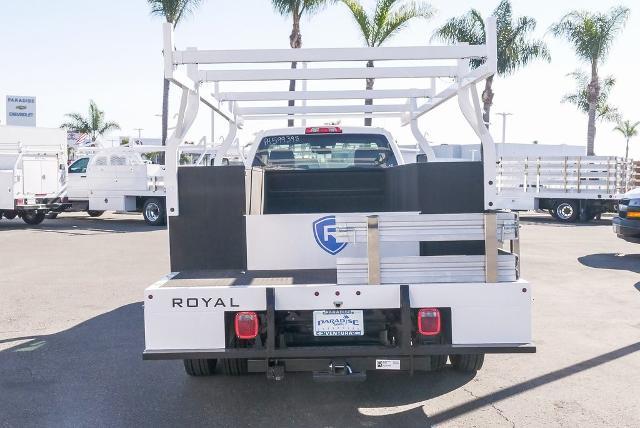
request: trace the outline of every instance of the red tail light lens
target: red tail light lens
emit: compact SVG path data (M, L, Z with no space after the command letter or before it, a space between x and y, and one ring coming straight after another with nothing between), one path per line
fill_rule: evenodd
M307 127L305 130L305 134L325 134L338 133L342 133L342 129L339 127L330 126L332 127Z
M256 337L258 333L259 325L259 320L258 315L254 312L239 312L235 314L235 319L234 323L235 327L235 331L237 338L242 339L252 339Z
M418 330L421 335L428 336L433 336L439 334L441 331L441 318L439 309L435 308L423 308L418 311Z

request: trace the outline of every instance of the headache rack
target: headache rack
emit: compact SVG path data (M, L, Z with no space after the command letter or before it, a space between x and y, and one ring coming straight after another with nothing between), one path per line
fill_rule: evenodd
M435 160L434 154L418 126L418 118L455 96L464 117L482 143L484 178L484 209L493 210L503 207L496 190L496 167L494 142L482 118L481 104L476 84L493 75L497 66L496 20L492 17L486 20L486 45L474 45L393 47L241 50L199 50L195 48L175 49L172 24L164 24L164 73L166 78L183 89L176 127L168 139L166 160L167 210L169 216L179 216L177 181L178 149L198 115L201 103L211 109L212 141L214 117L217 113L229 123L228 135L216 150L215 165L221 165L225 154L236 140L237 131L248 120L302 120L303 126L308 119L376 118L385 117L398 118L401 125L409 125L417 142L429 161ZM330 86L334 82L360 80L359 85L369 78L385 81L384 89L356 90ZM302 90L290 91L281 90L289 80L301 81ZM242 88L258 88L253 90L232 91L234 82L242 82ZM308 90L308 82L323 81L321 85ZM483 60L479 67L471 68L471 60ZM448 79L448 85L442 89L440 79ZM375 61L375 67L366 67L367 61ZM291 68L291 62L297 62L300 68ZM365 105L364 100L373 100L373 104Z

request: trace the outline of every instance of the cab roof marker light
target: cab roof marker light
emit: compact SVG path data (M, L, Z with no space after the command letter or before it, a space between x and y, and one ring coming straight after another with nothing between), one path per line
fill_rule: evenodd
M327 134L342 133L342 129L339 127L330 126L332 127L307 127L305 130L305 134Z

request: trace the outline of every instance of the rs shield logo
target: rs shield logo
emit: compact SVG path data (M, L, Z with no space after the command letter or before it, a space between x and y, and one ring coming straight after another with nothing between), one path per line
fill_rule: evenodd
M332 255L335 255L341 251L346 247L347 243L338 243L333 233L336 231L336 225L335 216L326 216L313 222L313 230L315 239L317 243L323 250Z

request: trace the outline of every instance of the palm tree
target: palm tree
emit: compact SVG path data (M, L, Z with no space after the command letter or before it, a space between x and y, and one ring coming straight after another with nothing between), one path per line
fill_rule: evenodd
M95 142L98 136L102 136L107 133L114 130L119 130L120 126L116 122L110 121L105 121L104 112L99 109L94 101L90 99L89 108L89 115L86 117L79 113L72 113L64 115L72 120L62 124L61 127L71 132L86 134L90 134L93 142Z
M632 137L637 136L639 132L638 128L640 125L640 120L632 124L630 120L621 120L618 124L613 130L618 131L626 138L625 163L628 159L629 147L629 142Z
M525 16L514 18L510 0L501 0L492 14L496 19L497 33L497 72L499 76L506 76L527 65L533 60L540 59L550 62L550 55L546 45L543 41L531 38L531 34L535 29L537 24L534 18ZM474 45L486 43L486 31L483 18L478 10L472 8L464 15L452 18L434 32L432 39L438 39L447 43L468 43ZM494 99L493 84L493 75L486 79L482 95L483 107L483 120L488 127L490 119L490 110ZM476 68L484 62L476 59L471 61L471 66Z
M421 4L413 3L403 3L402 0L377 0L376 6L372 13L367 13L358 0L341 0L349 9L362 34L366 46L371 47L379 47L405 27L413 18L430 18L434 12L432 7L425 3ZM366 89L370 90L374 88L375 78L366 78ZM372 122L372 117L367 117L364 122L365 126L371 126ZM373 105L373 99L365 99L365 105ZM374 61L368 60L366 66L369 67L374 67Z
M596 120L612 122L619 122L620 116L617 108L609 104L608 100L610 93L616 82L615 78L611 76L607 76L599 82L600 91L596 109ZM576 81L576 91L563 97L561 102L573 104L581 111L585 113L589 112L588 89L590 79L588 75L581 71L575 71L567 75Z
M161 16L175 28L183 17L191 13L201 4L203 0L147 0L151 8L151 14ZM162 116L162 145L166 144L168 125L168 102L170 83L168 79L163 79L163 93Z
M550 31L554 36L565 38L574 48L577 56L591 65L591 77L587 90L587 100L589 105L588 114L587 155L593 155L596 130L597 105L601 89L598 69L601 62L605 60L610 50L614 40L624 26L630 13L628 8L620 6L613 8L606 13L595 13L584 11L573 11L568 13L557 23L551 26Z
M292 16L292 29L289 38L290 47L294 49L298 49L302 47L302 37L300 23L303 16L310 16L317 12L326 4L328 0L272 0L273 7L279 14L286 17ZM292 79L289 83L289 91L295 91L296 85L296 81ZM294 119L288 119L288 127L294 127ZM297 62L291 62L291 69L297 69ZM290 107L295 105L295 100L289 100L288 104Z

